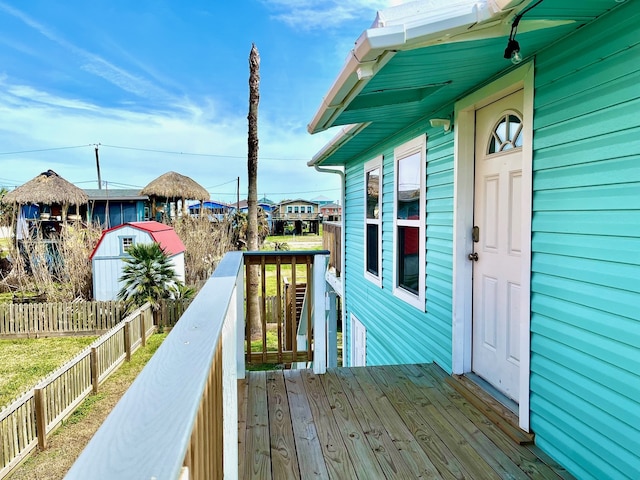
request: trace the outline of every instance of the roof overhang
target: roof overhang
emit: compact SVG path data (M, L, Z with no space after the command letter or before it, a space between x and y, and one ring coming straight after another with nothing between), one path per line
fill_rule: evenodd
M514 18L538 0L423 0L405 4L379 12L372 26L361 34L338 76L326 95L308 127L310 133L317 133L336 126L345 126L311 161L307 165L342 165L348 156L364 153L382 139L438 111L484 83L512 68L511 62L502 58ZM588 0L577 4L571 0L546 0L523 15L518 27L518 37L527 58L619 4L614 0L607 2Z

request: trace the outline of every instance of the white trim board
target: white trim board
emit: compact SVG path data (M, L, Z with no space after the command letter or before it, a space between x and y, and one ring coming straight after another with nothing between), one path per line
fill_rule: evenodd
M519 426L529 432L530 372L530 317L532 184L534 71L534 62L529 62L460 100L455 105L454 192L453 281L452 348L452 369L454 374L463 374L471 371L472 335L472 265L467 256L473 249L471 234L473 228L475 111L484 106L519 89L524 89L523 117L524 121L522 188L522 243L521 316Z

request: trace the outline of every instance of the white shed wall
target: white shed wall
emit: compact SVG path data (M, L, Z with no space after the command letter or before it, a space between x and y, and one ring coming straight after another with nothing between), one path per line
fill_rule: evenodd
M154 243L150 233L126 226L106 234L99 246L92 260L93 284L93 295L95 300L102 301L115 300L118 293L122 287L123 283L119 282L124 264L123 260L126 256L121 253L121 237L134 237L134 243ZM182 282L185 282L184 253L180 253L170 258L178 279Z

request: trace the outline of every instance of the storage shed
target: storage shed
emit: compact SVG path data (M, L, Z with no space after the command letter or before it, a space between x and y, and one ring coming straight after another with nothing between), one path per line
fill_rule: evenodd
M155 221L146 221L144 222L129 222L104 231L90 258L92 263L93 285L94 298L101 301L114 300L122 286L120 280L128 248L137 243L158 243L168 255L174 267L178 279L183 282L185 278L184 263L185 246L172 227Z

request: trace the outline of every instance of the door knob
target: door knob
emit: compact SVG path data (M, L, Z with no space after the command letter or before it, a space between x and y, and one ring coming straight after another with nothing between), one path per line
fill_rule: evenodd
M477 253L473 252L475 253L472 253L468 254L468 259L473 261L477 262L479 258Z

